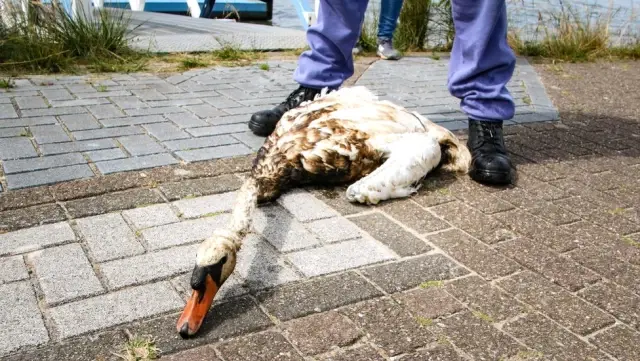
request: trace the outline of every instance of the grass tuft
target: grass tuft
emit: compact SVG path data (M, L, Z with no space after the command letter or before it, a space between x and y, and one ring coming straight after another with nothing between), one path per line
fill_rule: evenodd
M11 78L0 78L0 89L10 89L15 87L15 83L14 82Z
M423 327L428 327L432 325L433 324L433 320L428 318L423 318L425 317L418 316L416 319L419 325Z
M494 319L490 316L486 314L479 311L474 311L472 312L475 317L489 323L493 323L494 321Z
M444 282L443 281L439 281L433 280L431 281L427 281L420 284L419 287L424 289L427 288L433 288L435 287L439 288L443 286Z
M96 10L90 19L82 15L76 18L67 13L59 1L55 0L50 4L45 4L35 1L28 1L26 14L18 5L6 1L0 6L6 16L0 22L0 71L23 70L37 72L74 72L83 67L91 70L106 71L121 71L129 69L140 69L139 62L143 56L129 48L129 21L124 12L105 9Z
M135 336L130 340L126 343L122 350L123 354L118 354L117 356L124 360L129 361L143 361L154 360L158 358L160 351L155 345L155 341L151 339Z

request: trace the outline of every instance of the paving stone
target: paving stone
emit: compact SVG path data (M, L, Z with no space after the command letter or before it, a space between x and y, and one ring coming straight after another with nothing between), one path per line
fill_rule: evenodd
M17 127L13 128L3 128L0 132L0 138L7 138L18 137L26 135L27 133L26 129L23 127Z
M155 345L166 354L206 344L212 344L232 337L262 330L273 325L269 319L248 296L228 302L220 303L214 303L203 323L197 337L182 339L175 330L176 324L179 314L172 314L148 321L140 322L126 328L132 334L147 335L155 339Z
M231 211L234 205L237 196L236 192L229 192L212 195L182 200L173 202L173 204L178 210L183 218L197 218L206 215Z
M342 310L356 325L364 331L371 340L388 354L392 356L402 353L410 352L431 342L435 341L435 336L425 327L420 324L419 320L414 318L401 307L390 299L383 298L379 298L357 304Z
M437 345L436 347L421 350L413 354L407 356L402 359L404 361L462 361L466 359L464 359L456 353L456 351L450 346Z
M126 126L141 125L168 122L162 115L143 115L141 116L134 116L114 118L104 119L100 121L105 127L121 127Z
M174 106L169 106L165 107L152 108L154 107L146 108L136 108L124 109L125 113L131 116L140 116L155 115L159 115L173 113L187 113L184 109Z
M255 361L259 360L270 361L286 361L290 360L303 361L303 358L281 334L271 331L263 333L255 334L224 343L217 347L224 359L230 361Z
M288 259L308 277L321 275L359 267L370 264L377 263L398 258L395 254L383 245L375 241L368 238L362 238L338 243L291 253L287 255Z
M472 276L450 282L445 285L444 290L469 307L481 313L496 322L500 322L509 319L525 312L525 308L511 296L476 276Z
M417 194L412 198L415 202L424 207L429 207L453 201L456 199L449 188L448 188L456 179L447 175L435 174L434 173L433 178L427 178L423 183L422 187Z
M310 247L319 244L318 239L281 207L275 206L267 206L258 208L254 213L253 218L253 229L264 236L276 249L282 252L286 252L298 250Z
M39 170L57 167L81 164L87 163L82 155L78 153L67 153L69 154L56 155L33 158L30 158L15 160L4 161L4 168L5 174L9 174Z
M181 114L166 114L165 117L180 127L181 129L198 127L209 126L210 124L192 114L185 114L179 113Z
M325 311L334 309L342 306L376 297L382 296L381 292L355 273L349 272L343 274L313 279L308 281L287 285L260 293L257 296L261 303L269 313L283 321Z
M176 247L165 250L147 253L140 255L104 263L100 265L100 269L107 281L110 290L119 289L128 286L140 284L163 279L191 270L194 264L198 245L187 245L189 246Z
M13 257L8 257L0 258L0 284L27 279L30 277L25 266L22 256L15 256Z
M359 238L363 236L363 232L352 222L342 217L333 217L310 222L306 225L310 231L314 233L321 240L328 243L332 243Z
M621 360L628 361L637 360L640 355L640 334L622 325L617 325L596 335L592 338L592 342L597 346Z
M570 259L561 255L556 254L545 247L527 238L521 238L500 244L498 249L504 254L531 269L543 275L552 281L564 287L573 292L595 282L600 279L600 276Z
M70 100L74 99L73 95L70 94L68 90L64 89L52 89L48 90L42 90L40 91L43 95L45 97L50 101Z
M434 254L417 257L383 265L370 267L362 270L363 275L375 283L388 293L393 293L416 287L424 282L445 280L455 278L467 274L469 271L459 266L455 263L441 254Z
M43 97L39 96L28 96L26 97L15 97L15 101L18 106L18 108L23 109L43 108L47 108L48 106Z
M42 185L47 185L70 180L86 178L95 176L90 168L85 164L80 165L73 165L34 171L26 173L10 174L6 176L9 189L16 189Z
M615 320L610 315L606 314L592 305L573 295L560 287L550 283L540 276L528 271L526 271L498 281L498 286L512 294L519 300L532 306L549 317L577 334L585 335L612 324Z
M228 115L211 117L205 119L208 125L212 125L216 126L225 125L236 124L241 123L246 124L248 119L247 115L241 114L243 115Z
M531 313L506 323L503 327L503 331L508 333L521 341L526 345L542 353L546 356L556 359L577 360L586 360L591 359L595 360L606 359L604 355L591 346L565 330L550 320L537 313Z
M562 228L553 225L531 214L521 210L515 210L493 215L496 219L511 231L529 238L536 242L543 244L558 252L565 252L577 247L576 237Z
M294 217L300 221L305 222L326 218L334 217L339 215L336 211L332 209L308 192L299 189L288 192L277 199L277 202L290 212ZM304 204L306 207L300 207L300 204Z
M37 301L30 282L27 281L23 282L18 282L5 285L0 285L0 327L4 330L0 335L0 355L12 352L22 347L31 346L35 346L47 343L49 339L48 333L37 305Z
M100 128L100 124L96 120L94 117L89 114L74 114L72 115L64 115L59 117L61 122L66 126L69 131L76 131L94 129Z
M42 187L40 188L33 188L14 191L0 195L0 211L11 209L24 208L44 203L49 203L54 201L53 196L47 187Z
M209 104L202 104L200 105L185 106L184 108L197 116L201 118L214 117L212 116L226 115L227 113L217 109Z
M246 132L242 133L236 133L232 136L249 147L254 151L258 151L263 145L265 141L265 137L260 137L255 135L251 132Z
M93 260L99 262L103 262L123 257L128 257L143 253L144 249L136 239L133 232L126 223L120 214L112 213L76 220L78 229L83 235Z
M443 333L459 348L476 359L484 360L493 359L491 360L504 359L513 356L526 349L509 336L503 333L484 320L475 316L470 312L463 312L454 315L438 323ZM474 337L468 337L471 333Z
M205 102L219 109L225 108L240 107L244 105L240 103L230 99L229 98L220 96L221 97L208 97L203 99ZM281 99L280 102L282 101Z
M180 352L168 355L163 355L162 358L165 361L182 361L186 360L195 361L220 361L213 347L209 345L201 346L189 350L185 350Z
M245 123L239 123L237 124L229 124L204 127L193 128L187 129L189 133L196 137L210 136L227 134L238 133L246 131L247 127Z
M119 148L113 148L109 149L106 149L86 152L86 154L92 162L96 162L110 160L126 158L128 156Z
M132 90L133 95L134 94L144 101L162 100L166 100L168 98L167 97L156 90L154 89L135 89L137 90Z
M150 228L142 231L142 235L151 250L155 250L203 240L211 236L214 230L226 226L229 216L227 213L221 215L208 217Z
M115 361L122 359L115 353L120 353L123 346L127 340L123 332L117 331L109 331L95 335L75 338L64 343L57 343L35 349L27 350L7 356L6 361L29 361L33 360L50 361L64 360L67 361L84 361L88 360Z
M363 335L342 315L334 311L330 311L324 313L311 315L303 318L293 320L284 324L284 332L287 337L296 348L305 355L316 355L330 351L334 347L344 347L352 344Z
M147 135L137 135L133 136L116 138L132 156L139 156L152 154L161 153L165 152L165 149L157 143L151 138Z
M299 280L300 276L288 265L285 262L261 237L254 235L250 235L243 241L243 246L239 252L235 271L236 275L246 281L246 286L254 290L258 290L276 286L286 283Z
M157 123L153 124L147 124L143 126L148 131L150 135L161 141L190 138L190 135L185 132L174 125L170 123Z
M640 330L640 298L630 291L622 287L609 282L602 282L580 291L578 295L593 304L610 313L620 320L637 329Z
M10 104L0 104L0 119L3 119L18 118L18 116L12 104L8 103Z
M189 150L201 148L205 148L214 147L231 144L234 144L238 142L237 140L227 135L222 135L220 136L216 136L196 138L184 139L168 141L162 142L166 147L171 150Z
M340 349L335 353L327 355L323 355L322 357L318 358L318 360L323 361L351 361L355 360L362 361L382 361L386 360L377 352L377 350L370 346L365 344L359 347L347 349Z
M521 269L517 263L505 257L493 249L474 239L469 237L459 230L456 229L428 236L427 238L458 261L477 272L483 277L487 279L492 279L497 278L511 274Z
M397 201L393 201L383 204L380 208L392 217L401 222L408 227L419 233L431 233L451 227L448 224L422 208L415 203L411 202Z
M182 159L188 162L193 162L205 160L233 157L243 155L252 154L251 149L241 144L233 144L227 145L199 149L178 151L174 153Z
M87 109L99 120L111 118L125 117L126 116L119 108L112 104L108 104L104 105L98 105L88 106Z
M75 240L75 235L70 226L65 222L24 229L8 233L0 234L0 256L30 252L44 247L51 246Z
M131 224L138 229L142 229L179 222L179 219L169 205L165 204L160 204L123 211L122 214Z
M91 296L102 292L103 289L80 245L76 243L73 244L51 248L30 253L27 257L34 267L37 280L44 294L45 303L49 306L83 297Z
M64 143L46 144L40 146L43 155L52 155L66 153L90 151L106 149L117 147L115 143L112 139L94 139L96 140L76 141Z
M165 196L171 201L189 197L198 197L218 193L233 191L239 189L242 183L240 179L233 175L222 175L218 177L204 178L164 184L159 187Z
M22 158L35 157L39 154L37 154L33 145L29 139L21 137L22 138L0 138L0 159L5 160L15 159Z
M18 127L25 126L42 125L51 124L55 124L58 122L54 116L42 116L40 117L18 118L13 119L9 119L3 120L0 117L0 129L5 128Z
M25 228L62 221L66 219L65 211L57 204L43 204L30 207L9 210L0 212L0 233L13 231ZM5 194L10 194L14 191L10 192Z
M51 308L49 312L60 333L60 337L64 339L70 337L143 318L178 309L185 304L167 282L158 283L129 288L119 291Z
M73 137L77 140L84 140L106 138L112 138L116 137L142 134L145 132L138 126L125 126L123 127L94 129L90 130L76 131L72 133Z
M98 96L103 94L101 93L94 97L86 99L79 99L59 101L53 101L51 104L53 108L62 107L89 106L93 106L98 105L109 104L109 99Z
M423 241L407 231L388 218L384 215L376 212L371 214L350 218L353 223L368 233L373 237L391 249L396 253L402 257L415 255L425 253L433 249Z
M32 117L55 116L66 115L71 114L75 114L86 113L86 109L84 107L76 106L71 106L67 107L57 107L37 109L30 109L22 111L22 117Z
M394 295L394 298L402 304L411 313L415 316L425 319L433 319L452 314L461 311L465 309L463 305L439 287L428 287Z
M618 258L610 254L603 253L602 249L595 247L586 247L575 250L568 254L571 259L588 268L598 273L616 283L632 290L637 293L640 293L640 283L637 282L640 276L640 267L634 266L624 262L620 262Z
M344 216L356 214L370 209L373 207L356 203L349 202L346 197L346 191L347 187L343 185L344 186L339 186L327 188L321 188L311 189L310 192L317 198Z
M159 154L154 154L129 158L119 159L97 162L96 165L99 171L103 174L108 174L112 173L139 170L158 167L175 164L178 164L177 160L167 153L157 153Z

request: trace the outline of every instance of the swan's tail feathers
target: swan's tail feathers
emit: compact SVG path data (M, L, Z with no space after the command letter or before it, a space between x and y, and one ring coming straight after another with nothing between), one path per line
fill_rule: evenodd
M468 147L464 144L451 132L445 129L445 130L439 140L443 155L442 168L445 170L465 174L469 171L471 164L472 157Z

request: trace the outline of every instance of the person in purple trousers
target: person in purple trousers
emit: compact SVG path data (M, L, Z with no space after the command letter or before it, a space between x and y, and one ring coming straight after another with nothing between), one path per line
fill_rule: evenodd
M502 129L503 121L513 117L515 109L513 99L506 87L514 72L516 59L507 42L507 13L505 0L451 0L454 24L456 32L451 54L448 87L451 94L461 100L461 110L468 116L469 132L468 145L473 157L470 177L476 181L489 184L509 184L513 178L512 164L505 148ZM320 0L317 22L307 30L307 39L311 49L300 56L293 78L301 86L291 93L284 102L272 109L253 113L248 125L255 135L267 136L274 130L277 123L286 111L296 107L304 101L313 99L323 88L338 89L354 72L352 50L358 39L368 0Z

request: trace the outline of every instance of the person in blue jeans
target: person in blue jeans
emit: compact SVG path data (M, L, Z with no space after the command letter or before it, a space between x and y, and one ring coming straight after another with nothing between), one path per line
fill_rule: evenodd
M511 161L505 147L503 135L503 121L513 118L515 110L514 101L506 86L514 73L516 58L507 41L507 13L505 0L451 0L454 25L456 31L450 60L448 87L451 94L460 99L461 110L468 116L469 139L467 143L472 154L471 178L479 182L490 184L506 184L512 181L514 174ZM266 136L273 132L277 123L285 112L300 105L303 101L312 100L323 88L338 89L354 72L352 48L356 45L369 0L320 0L317 22L307 30L307 38L310 49L300 55L297 68L294 73L294 79L300 86L287 97L284 102L272 109L254 113L249 122L249 127L255 135Z
M393 47L393 36L397 26L398 21L402 8L404 0L381 0L381 6L378 26L376 54L381 58L387 60L397 60L401 58L400 52ZM354 49L354 53L359 53L362 47L358 44Z

